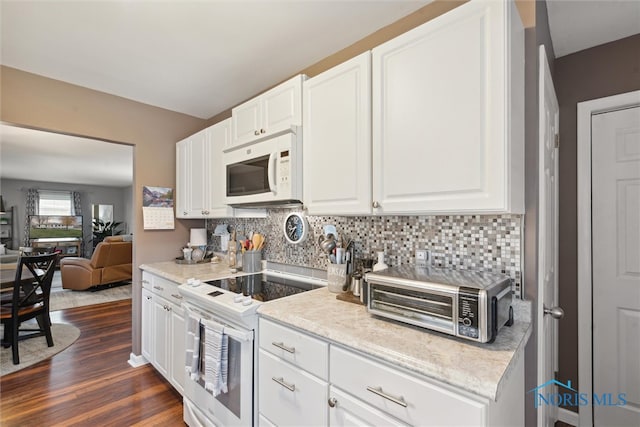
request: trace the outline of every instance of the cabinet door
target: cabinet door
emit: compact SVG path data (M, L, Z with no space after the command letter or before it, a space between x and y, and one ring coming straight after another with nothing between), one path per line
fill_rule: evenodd
M318 215L361 214L370 214L372 189L371 176L371 61L370 51L359 56L304 82L304 123L303 130L304 138L303 177L305 205L310 214Z
M258 371L259 381L259 412L274 424L280 426L299 426L307 424L312 421L314 425L327 425L327 396L328 388L327 383L306 372L287 363L260 348L259 353L259 367Z
M190 205L190 197L189 190L191 186L190 183L190 142L188 138L176 144L176 218L188 218L191 210Z
M260 136L260 129L262 125L262 115L261 98L257 97L246 102L232 109L232 145L239 145L250 141Z
M224 203L226 191L226 169L222 159L223 150L231 145L231 119L227 119L214 125L209 128L210 134L210 164L209 168L210 173L209 180L209 213L208 217L217 218L228 218L233 216L233 209Z
M171 324L171 343L170 347L171 351L171 358L170 381L181 394L184 394L185 368L185 354L186 350L185 339L185 323L183 309L177 305L171 304L170 308Z
M507 7L509 2L480 0L467 3L433 20L373 49L373 180L375 213L470 212L503 212L509 209L507 201L509 157L509 108L506 89L510 79L507 75Z
M165 378L169 378L169 349L170 319L168 308L168 302L162 298L154 294L153 301L153 309L152 318L154 325L154 329L153 348L152 352L153 358L152 362L154 366Z
M270 90L262 95L262 121L260 131L260 135L270 135L288 129L293 125L300 126L302 122L301 114L302 110L302 82L303 76L299 75Z
M154 340L155 332L153 315L154 309L153 294L143 287L142 292L141 319L141 351L142 355L148 362L153 363L154 355L153 356L154 346Z
M211 148L210 139L210 134L206 128L205 130L199 132L191 137L190 168L189 172L191 176L189 192L190 194L190 216L198 218L206 217L209 203L208 190L210 179L210 167L209 169Z
M407 425L394 418L374 407L366 404L348 394L341 391L333 386L330 386L329 401L330 406L329 413L329 426L333 427L338 426L342 427L351 426L393 426Z
M209 130L205 129L184 140L177 143L176 154L176 175L177 193L176 216L180 218L205 218L209 202L208 189L210 178L210 168L209 168L211 152Z

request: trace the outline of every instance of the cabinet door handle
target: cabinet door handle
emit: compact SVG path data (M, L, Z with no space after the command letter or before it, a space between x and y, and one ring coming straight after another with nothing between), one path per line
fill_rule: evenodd
M295 384L290 384L284 381L283 377L278 378L274 377L272 377L272 380L289 390L293 392L295 391Z
M266 132L266 130L264 129L260 129L260 133L263 134L267 133Z
M374 209L375 208L379 208L380 207L380 203L376 201L374 201L372 205Z
M148 300L151 300L153 298L150 296L146 296L147 301Z
M260 131L259 130L255 130L254 133L254 135L258 136L260 133Z
M329 407L333 408L336 407L338 402L336 398L332 397L328 399L328 403Z
M382 387L378 387L376 388L369 386L366 387L367 391L369 391L375 394L393 402L403 407L407 407L407 403L405 402L403 397L398 398L383 392Z
M185 211L183 213L184 217L185 216L189 213Z
M283 344L285 343L281 342L272 342L272 345L277 347L285 351L293 354L294 352L295 354L295 347L289 347Z

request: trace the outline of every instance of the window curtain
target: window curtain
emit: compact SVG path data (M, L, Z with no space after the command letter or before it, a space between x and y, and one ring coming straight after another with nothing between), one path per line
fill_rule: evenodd
M72 215L82 215L81 194L80 192L74 192L76 191L72 192L73 206L73 210Z
M39 193L37 189L30 188L32 189L27 189L26 195L25 212L24 232L23 239L23 246L30 246L29 239L29 215L38 215L39 197Z

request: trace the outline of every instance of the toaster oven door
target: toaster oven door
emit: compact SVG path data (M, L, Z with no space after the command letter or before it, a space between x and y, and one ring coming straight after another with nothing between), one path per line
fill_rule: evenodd
M455 320L457 316L457 310L456 297L454 293L444 291L420 289L409 286L390 285L369 282L369 291L368 311L373 314L449 334L455 335Z

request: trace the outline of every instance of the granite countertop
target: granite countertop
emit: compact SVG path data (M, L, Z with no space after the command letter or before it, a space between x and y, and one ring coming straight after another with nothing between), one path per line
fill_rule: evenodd
M180 284L185 283L188 279L193 278L203 281L215 280L230 277L235 277L254 273L244 273L240 271L232 273L225 259L216 264L210 262L194 264L178 264L173 261L160 262L140 265L140 269Z
M502 328L494 342L489 344L480 344L415 327L375 317L369 314L364 306L336 299L336 294L323 288L264 303L258 310L260 316L274 320L313 334L335 343L367 354L408 370L496 401L500 396L501 389L518 359L524 356L524 348L531 334L531 303L526 301L514 300L514 326Z

